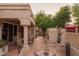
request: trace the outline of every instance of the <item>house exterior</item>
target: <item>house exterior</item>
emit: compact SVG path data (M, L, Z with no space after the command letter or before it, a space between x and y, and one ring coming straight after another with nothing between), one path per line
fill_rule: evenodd
M30 37L33 37L34 39L34 24L35 26L33 14L31 8L29 4L25 4L17 3L19 4L13 3L0 3L0 40L6 40L4 41L8 42L9 45L13 44L11 45L13 45L15 41L18 45L23 45L23 49L24 48L29 46L28 43Z

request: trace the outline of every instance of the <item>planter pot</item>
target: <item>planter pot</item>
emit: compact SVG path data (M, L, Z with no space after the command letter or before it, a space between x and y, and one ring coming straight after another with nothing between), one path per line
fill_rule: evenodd
M8 53L8 46L4 46L6 47L0 48L0 56L4 55L7 51Z
M3 53L3 48L0 48L0 53Z

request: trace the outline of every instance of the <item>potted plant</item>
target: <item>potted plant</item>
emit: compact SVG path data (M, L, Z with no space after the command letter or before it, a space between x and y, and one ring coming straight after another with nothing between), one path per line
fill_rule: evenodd
M7 50L8 49L6 45L6 41L5 41L1 39L0 42L0 55L4 54Z

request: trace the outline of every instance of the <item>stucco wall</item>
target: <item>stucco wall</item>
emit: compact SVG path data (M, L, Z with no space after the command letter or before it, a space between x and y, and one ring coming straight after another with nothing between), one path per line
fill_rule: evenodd
M20 19L21 25L30 25L30 22L33 22L34 25L34 20L32 11L29 4L19 4L21 3L17 4L13 3L15 4L0 4L0 18L17 18L19 21Z
M69 42L71 46L71 55L74 56L79 56L79 33L77 32L66 32L65 28L64 30L63 28L61 31L61 43L64 44L66 43L64 42ZM49 42L56 42L57 40L57 29L55 28L52 28L48 29L49 38Z
M67 31L66 36L66 41L70 42L71 45L76 48L79 49L79 33L68 33Z
M49 37L49 42L57 42L57 29L55 28L50 28L46 31L48 31ZM64 44L65 42L65 29L61 29L61 44Z
M79 33L71 32L66 32L66 40L64 41L69 42L70 42L71 48L71 55L76 55L74 56L78 55L79 57Z
M56 42L57 40L57 32L56 28L52 28L48 29L49 38L49 42Z
M79 56L79 50L71 46L71 56Z
M0 18L29 18L29 14L27 13L30 11L26 10L9 10L5 9L7 10L0 10Z

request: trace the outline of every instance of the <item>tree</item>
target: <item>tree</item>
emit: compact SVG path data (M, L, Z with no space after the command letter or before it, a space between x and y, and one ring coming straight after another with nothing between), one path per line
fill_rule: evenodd
M59 28L59 27L63 28L67 23L71 21L70 18L70 14L71 14L69 6L63 6L65 7L61 7L60 9L53 18L52 22L54 25L52 26Z
M77 21L73 24L79 25L79 5L78 4L74 4L74 6L72 6L72 15L76 18L75 21Z
M52 23L53 23L53 27L57 27L58 31L58 38L57 42L60 43L61 39L61 28L63 28L67 23L71 21L70 18L70 13L71 15L70 8L69 6L63 6L65 7L61 7L60 9L53 18Z
M74 4L74 6L72 6L72 15L77 18L79 18L79 5L78 4Z
M35 19L36 18L35 22L37 27L41 29L43 31L44 37L45 35L45 34L48 28L52 26L50 26L51 24L51 15L47 15L43 12L41 11L36 15Z

